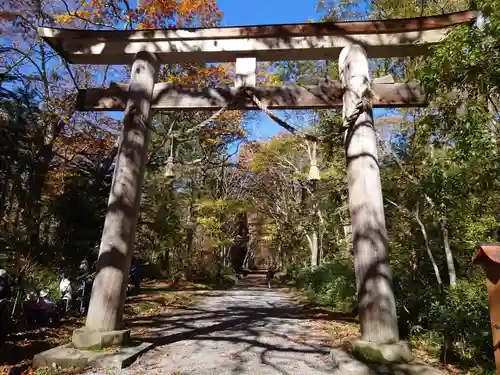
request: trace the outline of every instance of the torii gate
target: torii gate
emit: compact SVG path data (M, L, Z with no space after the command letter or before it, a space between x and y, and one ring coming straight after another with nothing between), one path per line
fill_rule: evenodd
M132 31L99 31L40 28L39 33L67 62L77 64L132 64L130 84L101 89L79 90L77 109L84 111L125 110L124 124L100 247L96 278L94 284L85 328L74 332L73 342L77 348L118 342L127 335L121 332L128 273L131 261L149 138L149 128L153 111L168 110L214 110L227 106L233 109L258 109L249 97L238 95L243 86L269 108L280 109L343 108L343 115L348 127L346 131L346 151L350 206L361 332L361 340L376 344L392 344L399 341L399 337L390 266L388 260L388 246L377 154L377 145L371 106L389 108L426 106L426 97L419 85L406 83L371 84L367 58L427 55L431 46L440 42L453 25L473 21L477 15L474 10L439 16L379 21L310 23L302 24L209 28ZM339 55L340 81L328 81L312 87L255 87L256 61L313 60L332 59ZM232 89L191 88L161 83L155 85L159 63L211 63L236 61L236 87Z

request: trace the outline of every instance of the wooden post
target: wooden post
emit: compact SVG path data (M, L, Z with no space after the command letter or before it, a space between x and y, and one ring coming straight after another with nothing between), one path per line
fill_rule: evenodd
M157 60L154 54L143 51L136 54L132 67L129 91L129 98L124 117L124 124L108 204L108 210L105 220L97 265L97 273L93 286L86 324L86 328L92 331L113 331L121 328L126 293L135 237L136 226L140 203L141 190L147 157L149 138L149 128L151 121L151 100L154 86L158 72Z
M238 99L234 97L239 93L237 87L241 87L243 77L250 78L246 75L236 73L235 88L201 88L185 87L168 83L156 83L153 93L153 110L170 111L180 110L191 111L210 110L215 111L231 103L230 108L244 110L260 110L250 98L246 97ZM321 81L318 85L310 86L281 86L255 87L250 80L246 80L247 87L252 87L251 91L270 109L315 109L342 108L342 86L340 81ZM376 97L373 102L373 107L393 108L410 107L425 107L427 103L426 94L420 85L413 83L403 83L383 84L372 83L372 89ZM92 88L79 90L76 107L80 111L123 111L127 106L129 84L114 83L108 88Z
M486 271L487 281L488 299L492 334L494 355L496 367L496 373L500 375L500 324L499 326L500 318L500 285L499 281L500 275L500 264L490 260L486 260L484 264Z
M361 332L361 340L379 344L388 344L398 342L399 336L391 271L388 259L388 242L384 214L383 202L377 154L377 144L371 108L364 111L346 132L345 142L349 196L349 204L352 223L352 232ZM339 58L340 75L345 92L343 96L343 119L348 118L353 112L358 101L366 90L370 90L370 79L367 55L360 45L350 45L343 49Z
M490 321L492 333L494 355L496 366L496 374L500 374L500 244L496 243L477 243L478 252L473 262L475 264L480 264L484 267L487 279L488 300L490 316Z

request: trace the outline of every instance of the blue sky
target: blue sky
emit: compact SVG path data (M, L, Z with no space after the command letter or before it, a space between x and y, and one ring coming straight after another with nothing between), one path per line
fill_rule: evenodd
M218 3L224 15L222 24L226 26L231 26L261 24L292 23L299 23L307 21L309 19L318 19L316 11L317 0L254 0L250 1L226 0L217 0Z
M254 0L250 1L226 0L217 0L223 14L222 26L234 26L267 24L300 23L319 19L320 15L316 10L318 0ZM249 139L267 139L284 130L266 115L262 113L259 113L248 122ZM275 113L285 120L287 118L285 111L275 111ZM377 117L388 111L375 110L373 114ZM301 121L292 116L293 122L297 124Z
M317 10L318 0L254 0L250 1L232 0L216 0L223 13L223 18L221 24L224 26L234 26L268 24L302 23L311 20L318 20L321 15ZM259 140L268 139L280 132L284 132L284 129L278 125L267 116L261 112L256 111L246 125L248 132L248 136L250 140ZM284 119L291 119L291 124L295 124L299 126L307 122L299 119L290 111L274 111L277 115ZM374 110L375 118L388 111ZM111 116L121 118L122 114L114 113L110 113ZM306 111L299 111L303 113Z
M254 0L250 1L226 0L217 0L223 14L222 26L231 26L265 24L298 23L305 22L310 19L319 19L318 14L316 11L317 0ZM249 139L266 139L273 136L279 132L284 130L276 124L263 113L259 113L254 120L248 123ZM286 117L284 111L274 111L282 118Z
M216 0L223 13L222 26L234 26L268 24L300 23L319 19L321 15L317 11L318 0L254 0L250 1L232 0ZM251 120L247 121L248 138L252 140L259 140L268 139L280 132L284 132L284 129L279 126L266 115L260 112L256 112ZM300 125L301 121L289 111L275 111L275 113L284 119L291 118L293 124ZM375 118L388 111L374 110ZM121 118L122 114L112 113L111 115ZM301 124L305 124L304 119Z

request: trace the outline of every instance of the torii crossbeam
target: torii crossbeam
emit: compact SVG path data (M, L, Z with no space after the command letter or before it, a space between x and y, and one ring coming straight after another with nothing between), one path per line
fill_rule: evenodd
M165 111L174 110L216 110L229 105L228 109L254 110L259 108L247 97L237 97L239 91L235 88L195 88L163 83L157 83L154 88L151 104L152 109ZM343 89L340 81L325 81L313 86L250 87L249 89L265 104L271 109L315 109L342 108ZM425 93L419 84L409 83L374 83L371 87L374 93L373 108L388 108L421 107L427 104ZM128 98L129 84L113 84L109 89L95 88L79 90L76 109L82 111L121 111L125 110Z
M349 126L346 135L347 171L361 331L362 340L375 344L392 344L399 340L391 274L388 259L388 245L377 156L377 145L372 115L372 105L382 107L425 106L425 96L421 88L414 84L371 84L368 61L369 57L415 56L429 53L429 47L441 41L453 25L471 22L476 18L476 11L466 11L441 16L381 21L319 23L198 29L183 29L128 31L98 31L39 28L40 34L66 61L77 64L133 64L130 85L115 85L108 89L80 90L78 104L80 110L125 110L123 131L104 226L97 268L85 329L75 331L72 342L78 347L102 345L110 338L115 345L124 334L115 331L121 329L128 274L132 256L142 181L146 163L152 110L188 109L193 110L222 108L234 99L235 90L192 88L155 83L160 63L199 63L236 61L236 90L244 86L271 108L330 108L343 106L343 114ZM256 61L309 60L335 59L339 57L341 82L324 82L314 87L286 87L256 88L255 77ZM243 98L233 104L235 109L256 109L251 101ZM376 94L366 98L368 91Z
M357 44L363 46L369 57L392 57L415 56L428 53L429 47L441 41L451 26L468 22L475 18L475 11L465 11L440 16L376 21L346 22L328 22L299 24L206 28L129 31L103 31L39 28L39 35L70 63L79 64L131 64L137 52L145 50L156 55L160 63L196 62L200 63L233 62L239 57L254 57L261 61L312 60L322 60L335 58L346 45Z
M348 45L361 44L369 57L415 56L429 53L429 47L441 41L452 26L472 21L476 15L476 11L465 11L444 15L410 19L352 22L335 22L235 27L126 31L101 31L40 28L39 33L61 56L71 63L114 64L130 64L138 51L153 52L159 63L203 62L226 62L249 56L261 61L331 59L339 54L341 49ZM273 109L313 109L342 107L342 85L338 80L309 87L275 87L255 88L255 95ZM232 101L236 90L198 88L158 84L154 89L152 108L156 110L216 110ZM426 105L425 94L417 84L372 84L375 95L374 107L398 108L403 107L418 107ZM108 89L88 89L79 91L77 109L82 111L125 110L128 86L116 84ZM240 100L231 105L233 109L258 109L251 100Z

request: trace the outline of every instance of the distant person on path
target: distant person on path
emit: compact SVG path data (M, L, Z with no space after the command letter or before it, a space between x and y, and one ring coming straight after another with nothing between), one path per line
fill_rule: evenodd
M131 281L134 286L134 292L135 294L139 294L140 290L140 286L142 279L141 271L139 262L134 259L132 261L132 266L130 272L130 277Z
M266 274L266 279L268 286L268 288L271 288L271 280L274 276L274 272L271 266L268 266Z

